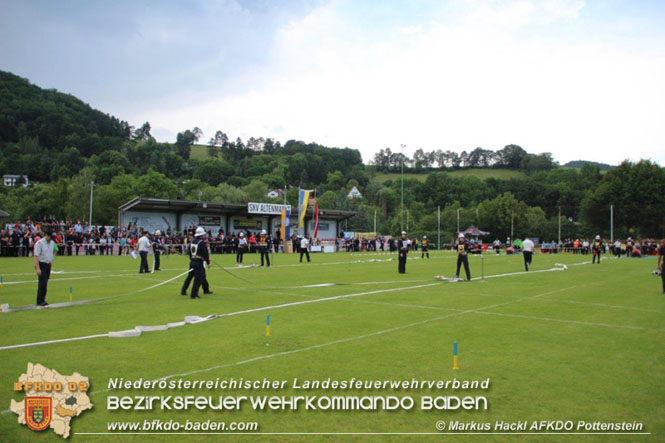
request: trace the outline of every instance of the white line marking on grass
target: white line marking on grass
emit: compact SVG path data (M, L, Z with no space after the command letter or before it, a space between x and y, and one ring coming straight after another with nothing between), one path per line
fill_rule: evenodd
M475 314L492 315L533 320L537 320L555 322L584 325L589 326L594 326L619 329L643 330L661 332L665 332L665 330L638 326L609 324L574 320L531 316L516 314L494 312L480 311L478 312L470 312Z

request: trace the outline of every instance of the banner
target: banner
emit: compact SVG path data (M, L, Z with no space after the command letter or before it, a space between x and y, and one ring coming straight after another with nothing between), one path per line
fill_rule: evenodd
M319 211L318 202L315 201L314 221L314 231L313 238L318 238L319 220Z
M282 240L290 238L290 221L291 213L290 208L282 210L281 215L280 238Z
M248 202L248 213L253 214L259 214L278 215L282 213L283 211L288 209L290 211L291 207L292 206L288 205L264 203Z
M299 201L298 206L299 216L298 214L299 221L298 228L304 228L304 220L307 209L310 194L313 190L309 190L299 189Z

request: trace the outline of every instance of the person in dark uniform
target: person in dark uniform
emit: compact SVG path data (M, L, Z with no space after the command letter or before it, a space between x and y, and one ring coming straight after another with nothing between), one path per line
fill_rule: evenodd
M270 268L269 246L270 248L269 240L268 236L265 230L262 230L259 237L258 246L261 258L261 266L264 266L264 257L265 259L265 264Z
M601 253L604 248L603 242L602 241L600 235L596 235L595 239L592 245L592 252L593 256L592 260L592 264L596 263L596 259L598 264L600 264L601 258Z
M468 282L471 279L469 267L468 260L469 245L465 238L464 234L459 233L458 238L458 242L456 243L456 247L458 254L456 269L455 279L459 279L460 268L463 263Z
M660 274L662 282L663 295L665 292L665 258L664 260L665 254L665 239L660 241L660 246L658 250L658 261L657 266L660 270Z
M153 271L160 271L160 257L162 252L164 248L162 244L161 234L160 230L156 230L153 238L152 245L153 254L154 262Z
M421 248L421 259L423 259L426 255L428 259L430 258L428 250L428 246L429 246L427 237L426 235L422 237Z
M205 265L210 265L210 260L208 248L204 239L206 232L202 227L198 227L195 232L195 239L189 244L190 266L190 271L183 287L181 294L186 294L187 287L191 276L193 276L194 281L191 294L191 299L199 299L198 290L203 285L204 294L211 294L207 283L205 271Z
M401 238L397 240L398 258L398 272L403 275L405 272L406 263L411 241L407 238L407 234L404 230L401 233Z

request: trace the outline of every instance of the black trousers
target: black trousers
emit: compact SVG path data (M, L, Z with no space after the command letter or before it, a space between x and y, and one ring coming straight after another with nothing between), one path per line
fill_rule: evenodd
M398 254L398 272L402 274L405 273L405 270L407 258L407 252L405 251L400 251Z
M456 268L456 276L459 276L460 272L461 265L463 264L467 278L467 280L471 280L470 272L469 268L468 257L466 254L458 254L458 256Z
M310 262L310 258L308 249L306 248L302 249L301 247L300 254L300 262L302 263L303 254L304 256L305 254L307 258L307 262Z
M186 293L192 280L195 278L194 267L194 261L190 261L190 270L184 283L181 289L181 294L186 296ZM209 288L209 284L205 272L205 268L203 268L203 277L204 279L202 285L204 293L210 292Z
M192 269L191 273L193 274L194 280L191 295L192 298L198 296L199 287L203 286L204 293L209 292L208 283L206 277L204 265L202 260L193 260L189 262Z
M663 290L664 295L665 293L665 261L662 265L661 270L661 275Z
M259 249L261 256L261 266L264 266L264 258L265 256L265 261L267 266L269 267L270 265L270 259L268 249L267 247L260 247Z
M529 271L530 265L531 267L533 253L531 252L533 251L523 251L524 263L526 272L527 271Z
M236 262L238 263L242 263L243 261L244 248L242 247L238 247L236 254Z
M430 258L429 254L428 249L427 247L423 247L421 250L421 260L426 255L428 259Z
M600 249L595 249L594 247L593 252L592 264L596 263L596 259L599 265L600 263L600 253L601 253Z
M154 253L154 269L155 271L159 271L160 269L160 252L156 251Z
M47 293L47 287L48 281L50 277L51 268L51 264L47 263L39 262L39 267L41 271L41 274L38 278L38 287L36 303L38 306L45 302L45 300Z
M142 251L139 253L141 258L140 269L139 273L148 273L150 272L148 263L147 259L148 253L147 251Z

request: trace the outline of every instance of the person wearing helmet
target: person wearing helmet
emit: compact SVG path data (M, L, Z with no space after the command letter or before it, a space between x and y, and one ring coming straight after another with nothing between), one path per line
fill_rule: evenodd
M242 264L243 260L243 256L246 251L247 247L247 240L245 237L243 232L240 232L236 240L236 261L237 265Z
M458 240L456 244L456 248L458 255L456 267L455 279L459 279L459 275L461 266L463 263L467 278L469 282L471 279L468 260L469 245L465 238L464 233L458 233Z
M206 233L203 227L198 227L195 232L194 240L189 244L190 262L190 273L193 277L194 281L190 297L193 299L197 299L201 298L198 294L199 289L202 285L205 294L211 294L207 282L205 272L205 264L210 265L210 261L209 252L205 240ZM186 295L186 288L183 287L184 291Z
M402 230L401 235L397 242L398 254L398 272L403 275L406 271L405 270L408 252L410 248L411 241L407 237L407 233Z
M421 242L421 258L422 260L425 256L425 254L429 260L430 256L429 258L428 245L428 240L426 235L424 235Z
M604 247L603 243L601 239L600 235L596 235L595 239L592 246L592 253L593 257L592 260L592 264L595 264L597 259L597 263L600 264L601 259L600 255L602 250Z
M139 253L141 260L139 273L150 273L147 258L150 247L151 242L146 231L145 231L136 244L135 248Z
M152 241L153 257L153 271L160 271L160 256L163 249L162 241L161 236L161 230L156 230Z
M262 230L260 236L259 235L258 247L261 257L261 266L264 266L264 257L265 259L265 264L270 268L269 247L269 239L266 230Z

